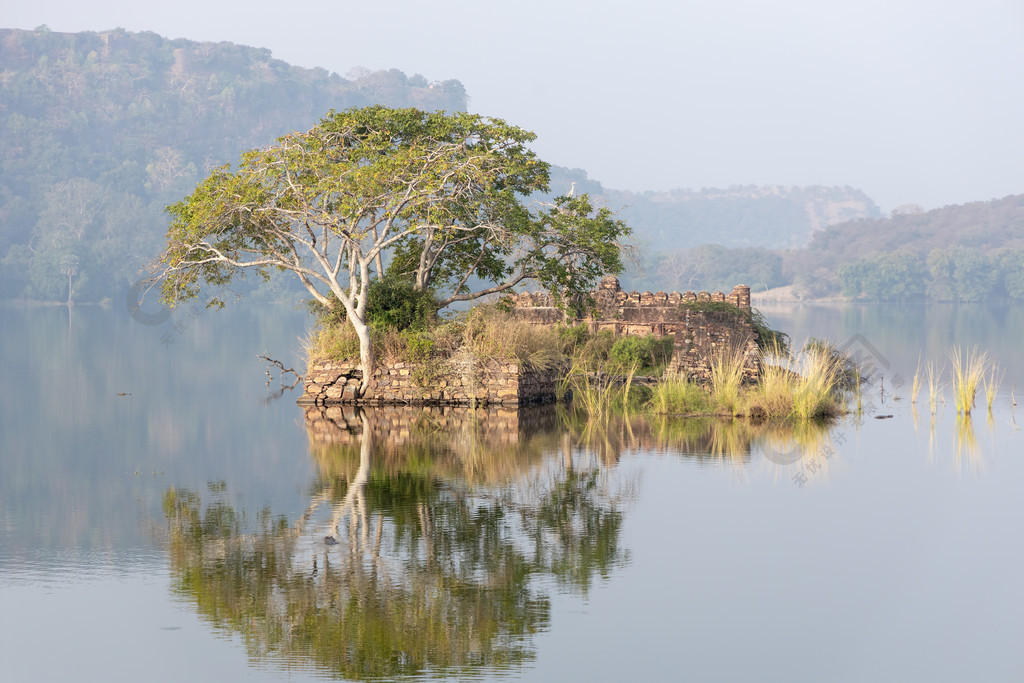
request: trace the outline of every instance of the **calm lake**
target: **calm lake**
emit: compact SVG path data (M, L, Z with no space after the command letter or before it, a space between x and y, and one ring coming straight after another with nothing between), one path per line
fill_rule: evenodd
M297 368L307 315L285 307L239 305L233 310L180 309L170 317L130 315L120 306L0 310L0 681L126 681L351 679L809 681L1019 681L1024 668L1024 439L1012 401L1024 383L1024 306L768 305L761 312L800 343L810 337L829 338L875 369L859 412L828 426L727 424L716 420L648 420L640 416L589 425L555 406L522 410L304 410L265 373L264 352ZM948 350L955 345L985 349L997 362L1001 381L990 410L982 393L971 418L958 417L948 386L931 412L927 386L911 401L914 370L931 360L949 372Z

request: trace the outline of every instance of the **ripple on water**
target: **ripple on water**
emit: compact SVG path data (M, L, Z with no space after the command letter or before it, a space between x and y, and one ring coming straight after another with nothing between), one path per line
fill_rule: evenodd
M142 573L148 570L162 570L166 565L166 561L159 550L149 549L106 551L71 549L62 550L48 549L21 549L12 553L0 548L0 587L23 586L46 586L54 588L71 587L86 583Z

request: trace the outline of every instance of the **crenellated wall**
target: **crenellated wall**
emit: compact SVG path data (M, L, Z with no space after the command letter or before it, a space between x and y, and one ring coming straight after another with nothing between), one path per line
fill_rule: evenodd
M596 311L584 318L569 322L584 323L594 333L607 330L617 335L674 335L676 339L674 356L668 371L684 373L700 383L709 381L712 360L723 353L743 354L746 378L755 381L759 370L759 358L756 333L751 321L750 287L738 284L728 295L721 292L627 292L622 290L616 277L607 275L593 294ZM565 321L565 317L549 294L525 292L511 297L517 317L531 324L553 324ZM732 306L704 306L718 302Z

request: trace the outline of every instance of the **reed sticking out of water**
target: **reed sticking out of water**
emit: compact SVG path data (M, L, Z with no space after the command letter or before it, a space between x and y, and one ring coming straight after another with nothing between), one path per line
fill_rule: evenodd
M989 366L987 354L974 348L965 352L958 346L950 350L949 356L953 366L953 394L958 413L968 415L973 408L977 391L984 377Z
M637 369L635 365L626 369L626 374L622 376L613 376L600 372L592 372L584 361L573 364L564 381L564 385L560 392L563 395L571 390L572 400L582 406L591 417L608 418L616 407L625 409L629 407L630 394Z
M934 415L936 412L940 383L941 372L937 367L933 361L928 361L925 367L925 372L927 379L930 411Z
M985 378L985 392L988 411L992 411L994 400L996 395L1004 373L1000 373L998 368L995 363L991 363L988 373Z
M920 356L918 362L913 378L912 383L910 400L912 404L916 404L918 395L922 385L922 372Z
M798 376L789 368L790 360L787 355L779 351L763 354L760 379L758 385L748 392L747 415L769 417L787 417L793 413L793 389Z

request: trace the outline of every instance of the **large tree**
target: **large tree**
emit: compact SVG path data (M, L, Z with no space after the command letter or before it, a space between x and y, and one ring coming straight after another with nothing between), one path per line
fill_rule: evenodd
M360 341L364 391L375 369L366 311L370 278L381 275L382 257L396 254L406 263L418 289L434 288L444 304L505 290L530 279L570 300L588 291L599 274L622 270L618 242L629 230L605 209L595 209L586 196L562 197L547 205L532 202L531 195L548 191L549 168L527 146L536 136L501 120L463 113L433 113L377 106L330 113L312 129L280 138L275 145L245 152L236 167L217 167L183 200L168 207L171 218L162 270L164 300L171 304L197 295L202 284L220 285L249 270L267 278L275 269L293 272L316 300L329 305L332 294L341 304ZM483 283L474 291L469 282Z

